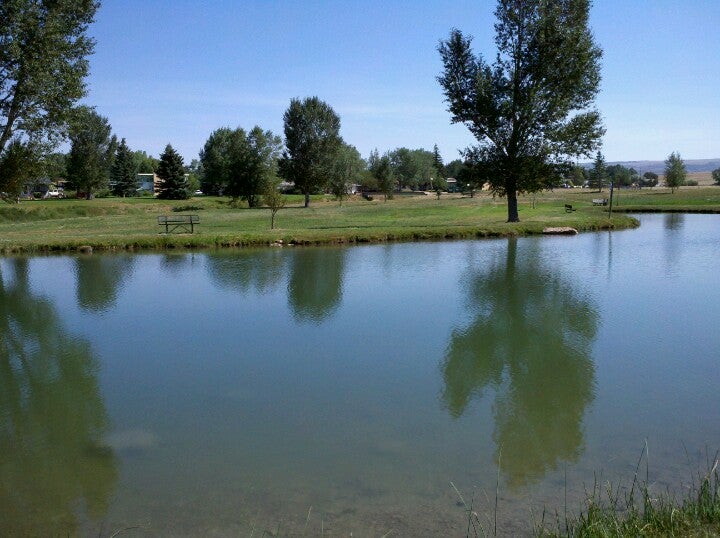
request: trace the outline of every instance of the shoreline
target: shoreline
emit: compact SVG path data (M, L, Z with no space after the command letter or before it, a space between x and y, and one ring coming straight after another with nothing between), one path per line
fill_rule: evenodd
M65 241L16 243L0 246L0 256L31 254L142 252L156 252L185 250L189 251L240 248L257 248L295 246L349 245L448 240L487 239L510 237L543 236L543 229L548 226L556 226L557 222L532 222L506 223L502 226L484 226L476 225L441 227L409 227L380 231L333 232L318 236L280 229L258 234L233 234L213 235L205 233L167 235L163 234L151 235L147 234L130 237L111 237L103 239L76 238ZM637 228L640 224L638 220L626 215L616 221L604 219L588 222L574 222L571 218L564 222L581 232L618 231Z

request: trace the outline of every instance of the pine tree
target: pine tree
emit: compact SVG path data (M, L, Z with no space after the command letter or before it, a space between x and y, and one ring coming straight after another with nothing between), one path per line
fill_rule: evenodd
M445 167L437 145L436 143L433 148L433 162L439 176L445 176Z
M113 193L118 196L132 196L136 194L138 186L134 162L132 153L126 143L124 137L116 150L116 156L111 169L111 181L113 185Z
M160 158L160 162L157 169L156 173L161 182L161 184L158 194L158 198L165 199L187 199L189 196L183 161L182 157L168 144Z
M590 172L591 186L597 188L598 192L602 192L603 185L607 177L607 170L605 164L605 160L601 152L598 151L591 171Z

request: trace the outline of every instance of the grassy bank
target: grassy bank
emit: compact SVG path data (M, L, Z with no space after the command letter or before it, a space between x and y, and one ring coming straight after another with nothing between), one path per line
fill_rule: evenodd
M720 536L720 476L718 472L717 453L706 473L698 475L680 499L668 492L653 493L647 479L641 482L636 477L627 487L607 485L603 488L596 484L591 492L584 508L579 516L563 519L559 514L555 515L554 531L545 521L535 529L538 537L681 537L701 537Z
M520 198L520 223L506 223L506 201L483 193L473 198L444 194L439 201L432 195L401 195L390 201L354 199L344 202L342 206L328 197L314 197L310 208L303 208L300 196L288 196L288 205L277 214L276 230L270 230L270 212L263 208L231 207L225 198L200 197L185 201L162 201L149 198L120 199L24 201L18 205L0 205L0 253L68 251L87 245L99 250L193 248L264 245L278 241L297 244L344 243L486 237L539 234L545 226L571 226L581 231L635 227L637 221L621 214L615 214L609 220L606 207L592 206L592 199L608 195L577 189L563 189ZM684 188L672 196L662 188L620 193L619 211L631 211L643 209L720 211L720 188ZM195 234L160 234L157 215L199 214L200 224ZM567 202L577 210L567 214L563 208Z

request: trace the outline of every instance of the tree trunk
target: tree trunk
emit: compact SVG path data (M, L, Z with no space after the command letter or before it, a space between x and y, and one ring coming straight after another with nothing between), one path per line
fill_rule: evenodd
M309 192L306 192L305 195L305 200L304 207L309 207L310 201L310 196Z
M517 193L514 189L512 190L508 190L507 194L508 206L508 218L507 222L520 222L518 211Z
M271 229L274 229L275 211L272 211L271 209Z

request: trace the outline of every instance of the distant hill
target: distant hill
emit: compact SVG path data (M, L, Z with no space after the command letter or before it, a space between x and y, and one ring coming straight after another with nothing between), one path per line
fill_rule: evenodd
M619 164L628 168L633 168L641 174L648 172L652 172L658 174L663 174L665 169L665 165L664 161L623 161L621 162L606 162L606 165L612 165ZM704 159L684 160L686 168L689 173L702 172L710 172L716 169L720 168L720 158L715 158L711 159ZM591 168L593 163L583 163L580 165L586 168Z

